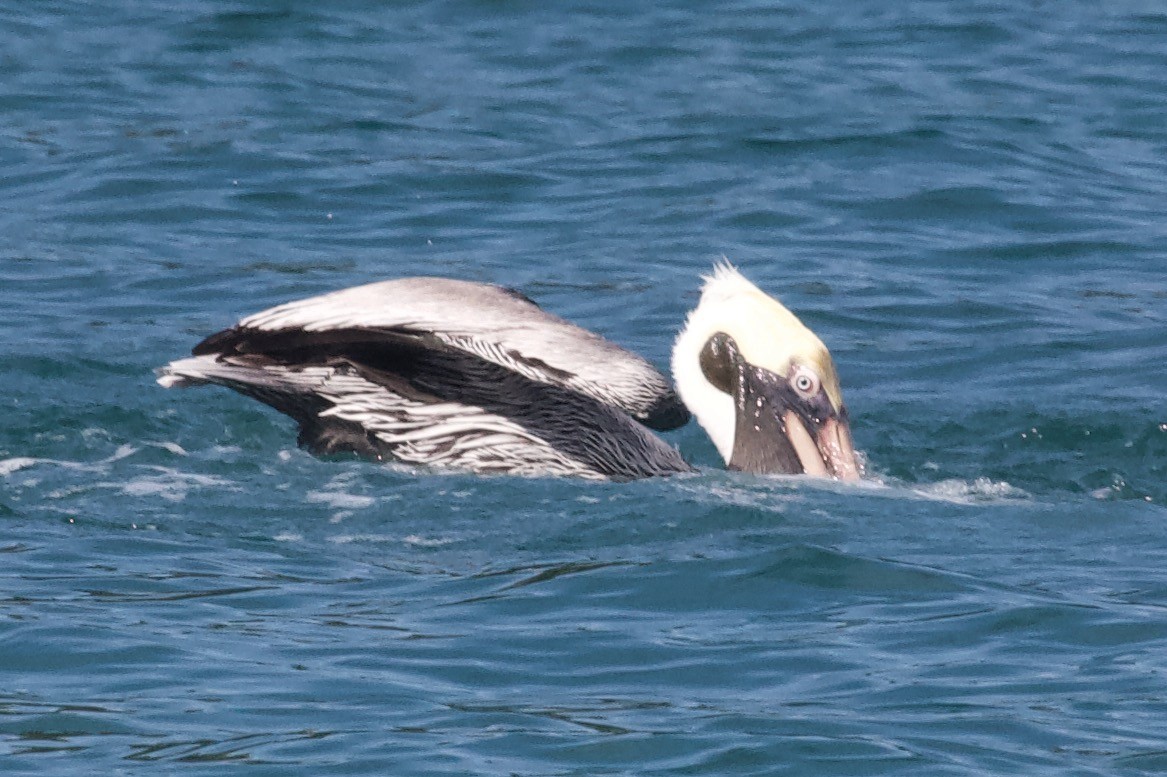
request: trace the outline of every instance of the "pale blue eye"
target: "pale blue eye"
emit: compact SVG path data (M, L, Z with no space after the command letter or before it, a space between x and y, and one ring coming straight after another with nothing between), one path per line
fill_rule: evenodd
M797 392L805 396L814 396L818 391L818 381L816 377L808 371L801 370L794 375L793 385Z

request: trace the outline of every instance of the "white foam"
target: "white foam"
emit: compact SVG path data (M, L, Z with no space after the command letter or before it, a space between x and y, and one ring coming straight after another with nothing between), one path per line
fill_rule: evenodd
M409 535L401 539L403 542L409 545L420 547L439 547L451 543L453 540L442 538L428 538L417 535Z
M704 477L688 479L679 477L674 480L681 489L734 506L766 509L814 499L812 491L818 491L888 498L918 498L962 504L1009 503L1032 500L1031 494L1007 482L981 477L970 480L948 479L928 484L909 484L875 475L869 471L861 481L843 482L821 478L808 478L800 475L784 476L767 476L752 480L741 478L712 479Z
M424 537L412 534L404 537L399 537L395 535L376 533L357 533L353 534L343 534L330 537L329 541L335 544L371 543L390 544L403 544L418 547L439 547L454 542L450 539Z
M342 545L356 543L398 543L399 539L395 535L367 533L360 534L348 534L336 535L328 538L329 542Z
M161 448L175 455L182 456L189 456L188 452L177 443L166 441L161 442L153 443L154 446Z
M138 477L128 481L121 486L123 493L136 497L156 496L166 500L175 502L184 500L191 489L204 487L233 489L237 487L229 481L212 476L180 472L171 468L159 467L151 467L155 474Z
M1029 500L1032 495L1004 481L994 481L985 477L978 477L971 481L952 479L914 488L913 492L925 497L960 503L969 503L1003 501L1012 502Z
M6 477L18 471L35 465L45 460L27 457L14 457L12 458L0 460L0 476Z
M368 508L373 505L376 501L373 497L334 491L312 491L305 494L305 500L310 503L323 504L335 509L351 510Z
M115 452L108 458L101 460L100 464L106 464L113 463L128 457L135 453L140 449L128 444L124 444L119 446Z
M8 476L21 470L40 465L52 466L74 471L87 472L104 472L109 468L105 465L111 460L103 460L94 464L88 464L77 462L29 457L13 457L8 459L0 460L0 476Z

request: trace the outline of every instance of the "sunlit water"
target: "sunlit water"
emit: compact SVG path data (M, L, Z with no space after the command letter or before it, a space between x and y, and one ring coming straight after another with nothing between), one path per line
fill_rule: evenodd
M755 4L603 4L348 3L341 9L195 0L182 3L41 3L0 10L0 415L0 769L6 774L1053 774L1135 774L1167 771L1167 327L1167 15L1146 4ZM226 390L162 391L151 371L243 315L288 299L393 276L433 274L504 283L666 366L672 338L696 299L700 276L723 254L802 315L833 349L870 479L858 487L728 474L695 424L669 436L700 473L624 485L425 474L300 452L288 420Z

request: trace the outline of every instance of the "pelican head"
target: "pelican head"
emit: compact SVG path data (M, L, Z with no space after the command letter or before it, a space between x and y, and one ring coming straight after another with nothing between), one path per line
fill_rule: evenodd
M691 313L673 348L672 365L677 391L712 440L730 469L762 474L806 474L843 480L857 480L860 474L836 371L827 347L785 307L751 283L728 263L718 265L706 280L698 306Z

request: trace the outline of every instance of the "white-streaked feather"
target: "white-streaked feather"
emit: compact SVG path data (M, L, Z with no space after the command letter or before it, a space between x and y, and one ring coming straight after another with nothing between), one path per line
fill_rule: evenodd
M280 394L317 396L331 404L318 415L357 424L391 449L394 458L407 463L480 472L494 471L522 475L559 475L603 479L603 475L554 447L509 419L477 408L450 402L434 404L410 400L360 376L325 365L291 369L281 366L253 366L221 361L213 354L174 361L158 381L167 387L206 383L220 383Z
M643 419L660 398L671 391L667 380L644 359L497 286L443 278L417 277L371 283L281 305L244 318L238 328L264 331L299 330L311 332L348 328L401 328L430 334L448 345L474 354L536 381L563 386Z

